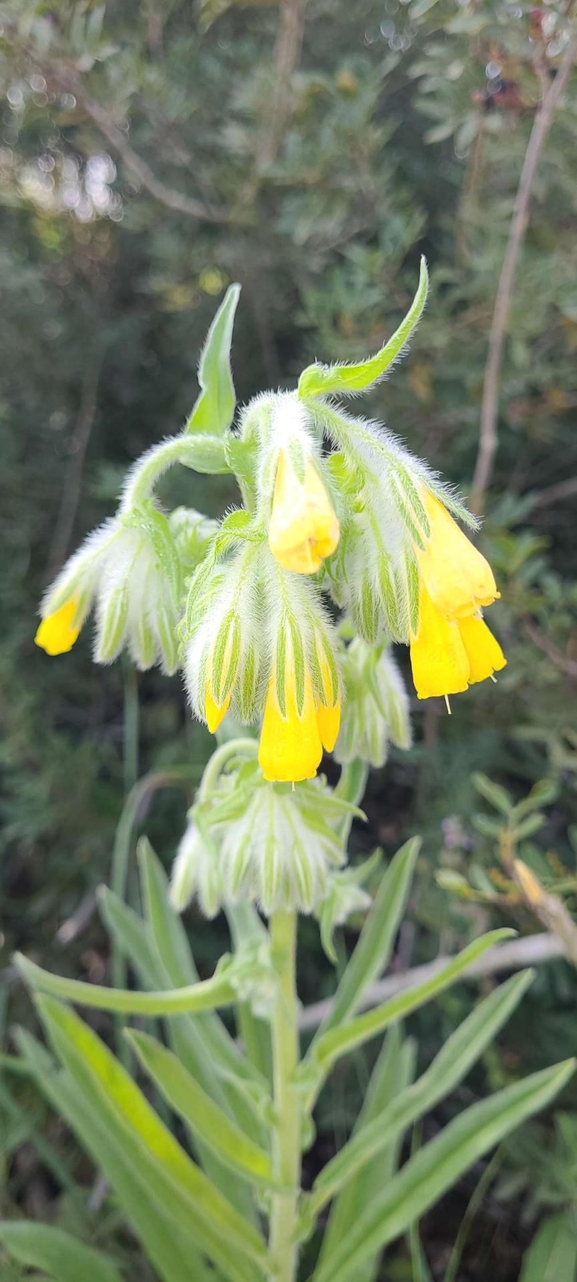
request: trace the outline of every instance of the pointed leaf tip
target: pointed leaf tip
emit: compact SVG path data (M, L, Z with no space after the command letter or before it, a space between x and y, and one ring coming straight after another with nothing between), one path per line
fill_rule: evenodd
M359 363L328 366L318 363L309 366L300 376L297 393L303 400L313 396L331 394L352 395L366 390L378 381L401 354L421 318L428 294L429 280L426 258L421 256L419 282L413 302L407 314L393 335L375 356Z
M186 432L203 432L218 436L224 434L232 422L236 401L231 369L230 354L234 320L241 287L236 283L230 285L209 329L206 341L200 358L198 376L201 391L188 420Z

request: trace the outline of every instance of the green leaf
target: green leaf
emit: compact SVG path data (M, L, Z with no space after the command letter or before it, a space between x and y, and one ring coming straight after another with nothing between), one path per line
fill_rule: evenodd
M515 934L513 930L503 928L490 932L474 941L453 959L444 965L425 982L399 994L381 1006L369 1011L343 1026L332 1028L324 1033L312 1044L309 1055L325 1073L337 1060L425 1003L456 981L478 957L498 942Z
M532 811L551 804L557 798L559 791L559 785L554 781L550 779L538 780L528 795L514 807L513 816L515 820L522 817Z
M24 979L35 990L53 995L86 1006L108 1011L157 1016L211 1010L219 1006L230 1005L235 997L235 990L226 978L217 973L209 980L167 991L143 993L131 990L118 990L54 975L42 969L21 954L15 953L14 961Z
M475 1008L448 1040L425 1073L407 1090L391 1099L389 1103L357 1130L351 1139L320 1173L313 1187L311 1199L317 1213L330 1198L365 1166L383 1148L397 1141L407 1128L433 1108L455 1088L492 1041L517 1005L533 978L533 972L527 971L499 986Z
M478 792L497 810L505 816L509 817L513 808L513 802L511 796L504 787L495 783L482 773L478 772L473 775L473 782Z
M550 1216L542 1223L530 1247L524 1257L520 1282L575 1282L577 1275L577 1228L574 1214L568 1212Z
M146 1177L147 1192L170 1218L187 1223L199 1247L235 1282L254 1282L265 1273L266 1252L261 1236L235 1209L187 1155L158 1117L124 1068L94 1033L67 1007L49 997L36 997L37 1006L57 1054L79 1087L117 1128L119 1143L132 1147Z
M249 1180L270 1186L273 1177L270 1156L241 1131L214 1102L180 1063L176 1056L155 1039L146 1034L131 1031L126 1034L130 1044L134 1047L143 1066L156 1083L167 1101L175 1111L206 1144L234 1170L240 1170Z
M191 984L199 978L181 918L172 908L169 901L167 877L149 842L142 838L138 846L138 858L141 871L149 930L162 967L169 980L176 985ZM215 1066L228 1081L238 1078L260 1085L260 1081L217 1015L205 1015L193 1022L205 1046L213 1075ZM254 1123L254 1118L245 1118L245 1124L250 1130Z
M350 1282L356 1271L388 1243L403 1233L459 1179L463 1173L507 1134L533 1114L547 1105L563 1087L575 1071L575 1060L571 1060L532 1075L468 1109L451 1122L439 1135L415 1154L382 1192L375 1196L336 1251L326 1258L313 1274L310 1282Z
M0 1223L0 1241L15 1260L32 1268L41 1269L52 1277L56 1282L121 1282L121 1274L114 1261L82 1243L59 1229L26 1221L12 1221Z
M228 289L210 327L200 360L198 377L201 391L186 425L187 432L205 432L216 435L225 433L232 421L236 401L230 361L230 355L234 318L240 293L240 284L233 284Z
M137 1144L119 1138L118 1125L110 1111L99 1106L93 1092L81 1090L68 1072L55 1070L54 1061L42 1046L25 1030L19 1029L16 1036L19 1048L35 1077L38 1087L57 1113L61 1114L92 1156L116 1194L123 1212L146 1251L147 1255L163 1282L190 1282L191 1273L196 1282L213 1282L213 1275L205 1268L186 1223L177 1225L152 1198L141 1153Z
M327 366L316 363L304 370L299 379L298 394L303 400L316 395L341 394L353 394L366 389L379 380L399 355L411 336L423 312L428 292L428 274L426 262L422 256L418 288L409 312L391 338L374 357L359 363L344 365Z
M513 829L513 839L518 842L525 840L536 833L543 827L546 822L546 816L541 812L536 811L526 816L520 823L515 825Z
M371 1198L375 1189L384 1187L393 1176L398 1164L400 1145L398 1140L388 1145L383 1145L375 1155L347 1181L334 1203L323 1240L320 1259L336 1249ZM368 1090L354 1129L353 1136L377 1123L381 1115L410 1086L414 1071L415 1049L413 1041L403 1041L399 1027L394 1025L386 1035L381 1052L371 1075Z
M340 982L331 1008L310 1047L309 1055L313 1055L319 1039L351 1017L361 1002L366 989L385 968L389 960L398 928L404 912L416 861L420 850L421 840L416 837L409 840L395 855L383 877L353 953Z

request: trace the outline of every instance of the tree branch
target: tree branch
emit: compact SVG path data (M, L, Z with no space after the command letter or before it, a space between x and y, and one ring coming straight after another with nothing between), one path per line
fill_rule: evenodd
M44 61L39 51L28 42L21 40L15 29L11 29L12 38L22 54L41 70L47 81L62 91L72 93L79 104L123 162L127 170L140 185L160 203L166 207L199 220L217 224L223 224L233 221L232 215L226 210L212 207L195 198L172 188L159 179L149 165L134 149L110 112L84 89L80 72L69 62Z
M170 188L156 176L146 161L136 153L106 108L99 102L86 93L75 76L73 91L79 103L87 114L122 160L126 168L145 190L166 207L194 218L216 224L226 223L230 221L229 211L208 207L195 198Z
M261 173L273 163L278 153L284 129L291 112L291 82L299 62L304 31L304 13L306 0L281 0L279 28L274 53L274 91L272 102L268 103L266 112L257 146L257 174Z
M577 31L572 30L557 73L536 113L526 152L514 205L508 240L498 285L489 338L488 358L485 371L481 409L479 445L470 498L470 507L475 514L482 512L486 491L491 479L495 455L498 442L497 427L500 372L510 304L515 274L528 222L529 208L534 179L541 153L559 101L568 80L577 52Z
M514 970L567 955L560 939L553 934L541 933L503 943L490 949L473 963L463 974L463 978L474 979L495 974L501 971ZM451 960L446 956L440 956L430 963L416 967L402 974L388 976L371 985L364 994L361 1010L378 1005L401 991L415 987L429 980ZM319 1025L332 1008L332 998L305 1007L300 1013L299 1026L301 1031L312 1030Z
M87 364L84 373L81 400L76 425L69 444L69 455L65 472L60 507L49 552L47 571L47 578L51 579L63 563L66 557L77 511L81 488L84 461L95 417L98 387L102 365L102 355L99 351Z

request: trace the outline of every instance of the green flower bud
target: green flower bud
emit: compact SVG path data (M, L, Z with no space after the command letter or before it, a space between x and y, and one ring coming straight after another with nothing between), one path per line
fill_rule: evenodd
M382 767L386 760L389 740L402 749L408 749L411 744L411 733L408 697L397 666L390 652L383 645L370 646L357 637L348 647L343 658L343 671L346 693L343 709L341 728L334 755L342 765L360 757L376 768Z
M182 913L195 896L202 912L209 919L215 917L220 909L223 896L223 890L219 874L219 862L218 853L210 838L201 833L194 817L194 808L189 815L187 826L178 847L172 869L170 885L170 901L176 912Z

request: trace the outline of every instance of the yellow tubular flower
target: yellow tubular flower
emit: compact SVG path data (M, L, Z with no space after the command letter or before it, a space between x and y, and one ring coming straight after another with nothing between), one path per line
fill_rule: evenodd
M506 660L498 643L481 617L477 616L452 621L445 618L431 600L426 590L421 589L419 633L411 639L410 650L413 678L419 699L463 692L469 685L483 681L506 666Z
M34 638L36 644L51 656L69 652L77 640L81 626L75 622L78 610L78 602L73 598L56 610L42 619Z
M476 614L480 608L491 604L499 595L491 568L486 560L461 530L441 502L427 491L421 495L432 528L424 550L415 547L419 571L422 582L433 602L446 618L455 620Z
M300 714L298 710L294 669L285 684L286 716L282 713L278 701L274 673L269 684L259 747L259 763L266 780L273 782L297 782L314 777L320 764L323 751L312 684L309 672L305 672L303 705Z
M498 642L480 616L459 620L459 629L469 662L470 666L469 684L481 682L506 666L506 659Z
M419 626L417 635L411 639L410 648L411 663L414 683L419 699L465 691L469 684L470 663L457 623L447 619L433 602L424 587L421 591Z
M284 569L303 574L312 574L320 568L323 559L334 552L339 541L340 527L328 495L314 464L306 458L304 481L299 480L287 451L281 449L277 468L269 532L269 546L273 555Z

